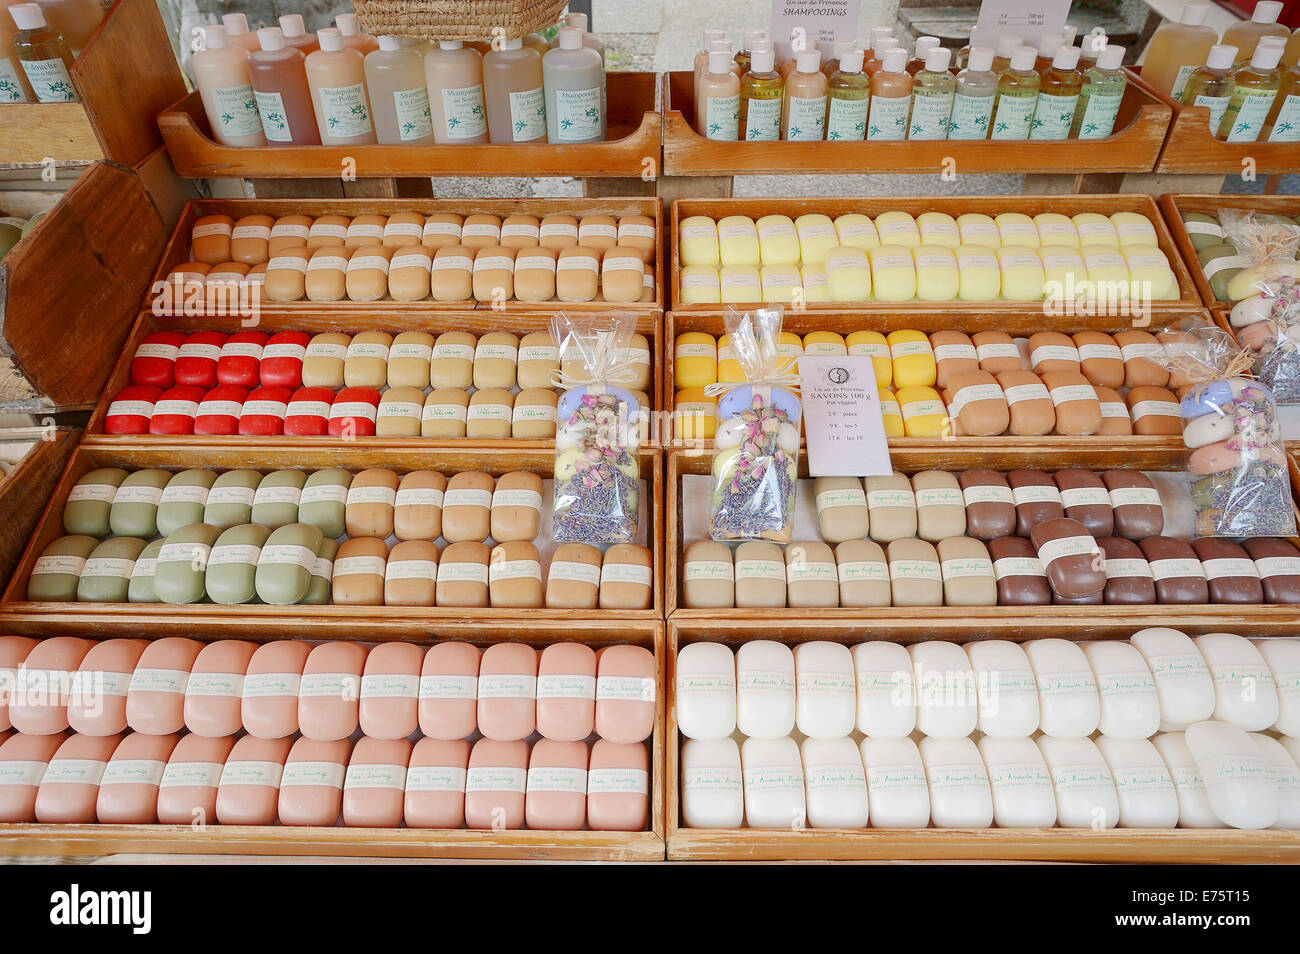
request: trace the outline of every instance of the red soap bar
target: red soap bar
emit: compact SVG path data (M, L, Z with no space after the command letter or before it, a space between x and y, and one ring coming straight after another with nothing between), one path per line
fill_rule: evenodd
M291 390L283 387L262 387L251 392L244 403L239 423L239 434L260 436L277 435L282 433L287 404L291 396Z
M335 394L329 387L304 387L295 392L288 406L284 424L284 433L289 435L304 436L318 436L327 434L331 407Z
M308 333L293 331L284 331L272 335L263 349L260 368L260 379L263 386L271 386L287 388L292 391L302 386L302 367L306 349L311 337Z
M161 388L171 387L174 382L174 367L180 346L185 341L185 334L181 332L156 332L147 335L137 347L130 366L130 380L133 385L149 385Z
M356 437L375 435L375 425L380 396L378 390L366 387L349 387L339 391L331 407L328 431L331 436Z
M234 385L220 385L206 393L199 405L194 424L194 434L199 435L237 435L243 405L249 394L248 389Z
M227 339L223 332L201 331L189 335L181 345L174 368L174 380L177 385L197 386L206 390L217 386L216 368L221 349Z
M252 331L232 333L223 346L217 363L216 374L218 383L224 385L235 385L248 389L256 387L259 382L259 368L264 346L269 338L266 333Z
M164 392L157 399L149 426L149 433L157 435L192 435L199 402L204 398L205 390L196 386L178 385Z
M149 433L149 421L153 414L155 402L162 393L162 388L150 385L132 385L122 389L114 398L107 412L104 424L104 432L108 434L123 434L134 435Z

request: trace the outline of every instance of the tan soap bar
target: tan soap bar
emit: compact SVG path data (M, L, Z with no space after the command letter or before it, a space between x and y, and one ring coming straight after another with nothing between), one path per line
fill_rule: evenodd
M1113 337L1103 332L1093 331L1084 331L1073 334L1073 340L1080 356L1080 371L1094 386L1102 386L1114 389L1124 386L1125 372L1121 350Z
M273 257L285 249L306 246L313 220L310 216L294 214L278 217L272 226L268 243L268 256Z
M301 300L306 294L306 280L311 253L304 244L293 247L281 249L266 264L262 285L264 293L269 300L284 302Z
M489 581L488 564L491 551L487 545L479 541L461 541L452 543L444 548L440 556L439 572L436 587L436 602L438 606L471 607L483 608L489 605Z
M336 246L343 247L345 243L347 230L351 220L347 217L335 214L327 214L315 218L310 228L306 242L307 246L314 249L323 247Z
M787 581L786 592L787 603L791 608L810 607L834 607L838 605L839 591L837 565L833 551L827 544L819 541L795 541L785 547L785 556Z
M537 217L525 214L513 214L505 218L502 222L500 234L500 244L505 247L518 248L528 248L538 246L540 235L540 222Z
M332 602L337 605L383 605L385 573L388 549L382 537L352 536L341 544L335 556L332 577Z
M574 216L566 214L555 214L546 216L541 220L539 232L539 246L558 250L578 245L578 221Z
M935 547L927 541L912 539L896 539L889 543L887 549L891 586L891 598L893 606L938 606L943 604L943 587L939 557Z
M619 216L617 231L617 242L619 246L635 249L647 265L654 261L657 244L657 234L654 220L648 216L637 214Z
M437 546L431 540L417 539L397 543L389 552L386 565L384 585L384 604L390 606L419 606L430 607L435 605L437 567L439 554Z
M439 439L457 439L465 437L469 395L466 390L454 388L443 388L433 391L425 398L420 436Z
M378 331L364 331L353 336L345 353L344 376L345 387L383 388L387 382L387 363L393 338L389 333Z
M866 538L869 525L867 503L862 481L855 477L816 477L814 481L814 496L820 531L823 539L830 543L837 543L845 540Z
M479 337L475 348L473 362L473 386L480 389L495 388L510 390L515 386L519 341L515 335L507 332L492 332Z
M1002 372L1019 371L1025 369L1020 351L1011 336L1003 332L983 331L970 336L975 347L980 369L989 373L996 375Z
M734 567L732 551L726 545L713 541L696 541L686 547L683 557L683 576L682 603L687 608L730 608L734 606Z
M601 294L605 301L614 302L638 302L642 296L643 286L644 264L638 250L620 246L613 246L604 251L601 262Z
M917 515L917 536L933 543L945 538L964 535L966 531L966 513L964 497L956 476L948 472L933 470L916 473L912 479Z
M347 534L351 537L377 537L383 540L393 532L396 495L400 479L392 470L377 468L364 470L355 474L348 489L345 507L345 525Z
M482 541L489 537L491 530L491 506L495 480L491 475L480 472L462 472L451 477L448 481L443 503L442 522L443 537L449 542Z
M980 365L975 346L970 337L960 331L937 331L930 334L930 341L936 364L936 387L947 388L955 375L979 370Z
M238 286L246 278L250 265L232 261L215 265L205 278L205 301L211 307L232 307L238 300Z
M1040 375L1049 372L1058 372L1079 373L1080 356L1072 338L1064 333L1048 331L1032 334L1028 342L1031 370Z
M501 218L493 214L477 213L465 217L461 229L461 245L471 249L478 249L486 247L499 245L501 237Z
M399 248L403 247L420 246L423 233L424 216L416 212L397 212L388 217L383 228L382 243L387 246Z
M347 269L354 250L339 244L317 247L311 254L304 283L306 297L312 301L340 301L347 295Z
M332 332L318 333L312 337L305 352L302 369L302 382L304 387L323 387L338 391L344 387L345 362L351 338L348 334Z
M509 390L498 388L487 388L475 391L470 397L466 420L466 438L478 440L501 440L510 437L512 428L513 396Z
M356 248L348 262L345 285L348 298L355 302L375 301L385 297L388 289L387 280L389 264L394 252L393 248L381 245L366 245Z
M429 470L412 471L401 478L395 497L394 520L394 533L399 540L436 540L442 535L442 510L447 481L441 473Z
M421 245L415 244L397 247L389 263L388 280L388 289L390 297L396 301L419 301L428 298L431 293L431 273L433 257L433 251Z
M489 245L478 249L474 260L472 286L474 298L480 302L503 303L515 298L513 275L516 249L498 245Z
M581 543L567 543L559 545L552 555L547 574L545 604L548 608L594 609L598 606L601 572L602 554L596 547Z
M456 331L442 333L437 337L431 354L430 385L433 389L452 388L467 390L474 384L474 362L477 339L475 335L465 332Z
M543 604L544 593L539 552L533 542L522 540L514 540L497 544L491 551L489 561L489 593L490 605L495 608L540 608Z
M229 261L231 257L231 236L235 222L232 216L221 214L198 217L195 222L191 232L191 254L196 261L211 265Z
M390 388L403 387L412 387L422 391L430 386L430 370L434 340L430 333L418 331L408 331L397 334L393 339L389 350L387 368L387 383Z
M422 233L421 245L434 250L448 246L460 245L462 225L462 218L458 214L441 212L429 215L425 220Z
M651 369L650 346L647 338L639 333L635 333L631 337L622 354L623 360L632 373L623 386L634 391L646 391L650 390ZM648 402L642 404L643 409L648 407Z
M599 250L613 249L617 244L617 222L612 216L603 214L593 214L583 216L579 219L578 228L578 245Z
M599 601L601 609L649 609L652 603L653 591L653 554L648 547L630 543L612 545L605 552L602 563Z
M1003 434L1010 425L1010 412L1005 395L993 375L979 369L950 375L949 384L943 395L951 418L953 436L995 436Z
M555 297L557 250L543 247L530 247L519 250L516 255L514 267L514 288L515 296L519 301L536 302L550 301Z
M1008 407L1010 421L1008 431L1013 436L1038 436L1051 433L1056 423L1055 409L1050 394L1040 378L1030 370L1003 371L996 375L997 381L1003 391Z
M997 582L992 562L985 544L974 538L963 536L952 536L938 542L937 547L943 583L943 602L950 606L992 606L997 604Z
M1170 382L1170 372L1154 359L1163 357L1161 344L1152 333L1135 329L1116 332L1114 339L1121 350L1125 373L1124 386L1131 388L1143 386L1166 387Z
M1134 434L1143 435L1178 436L1182 434L1182 420L1179 400L1172 392L1162 387L1140 385L1129 390L1124 398L1130 411Z
M474 281L474 265L475 249L461 245L446 245L437 249L431 265L431 294L434 300L441 302L467 302L473 297Z
M550 332L533 332L523 336L518 343L516 374L516 382L521 389L551 389L555 386L551 379L551 374L559 369L559 359L557 347Z
M655 270L653 266L647 265L643 277L643 292L641 302L653 302L657 300L657 294Z
M1118 391L1099 385L1094 385L1094 390L1097 396L1102 416L1102 423L1098 435L1133 435L1133 427L1127 403Z
M363 248L381 245L384 233L387 217L379 214L366 213L355 216L348 225L345 235L345 246L355 248Z
M556 286L556 297L562 302L583 302L595 300L599 289L599 250L584 246L575 246L562 249L557 259Z
M1054 408L1056 421L1055 432L1062 435L1095 435L1101 428L1101 408L1094 388L1082 374L1077 372L1058 371L1041 374L1044 386L1048 389Z
M786 606L786 589L787 585L785 555L779 545L765 541L745 541L737 547L734 554L735 606L740 607L765 607L782 608Z
M496 480L491 500L490 535L496 542L521 541L534 541L539 534L543 484L542 478L537 474L526 471L516 471L500 475Z
M514 398L512 417L511 436L516 439L536 440L554 438L556 431L556 419L557 397L556 392L549 388L533 388L520 391Z
M840 607L889 606L891 602L891 592L888 565L884 551L878 543L870 540L847 540L837 545L835 549L840 592L839 603Z
M911 483L906 476L896 472L891 475L872 476L864 479L869 517L869 532L872 540L882 543L914 536L917 530L917 518L915 497Z
M231 234L231 249L230 256L232 260L243 262L251 266L268 261L271 230L276 221L271 216L260 214L253 214L242 217L236 221Z
M381 397L377 412L375 432L377 436L408 437L417 437L421 434L424 395L421 389L414 387L390 387Z

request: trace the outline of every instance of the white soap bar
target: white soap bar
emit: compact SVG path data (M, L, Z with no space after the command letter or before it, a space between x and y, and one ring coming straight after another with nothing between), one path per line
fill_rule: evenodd
M965 649L975 674L979 702L978 729L986 735L1006 739L1027 738L1039 728L1039 706L1037 685L1028 659L1020 644L1004 640L980 640L966 644Z
M882 739L902 739L915 729L916 718L914 674L910 657L905 647L895 643L872 641L855 645L851 653L855 671L857 706L856 729L867 736Z
M1058 823L1061 827L1098 829L1117 827L1119 814L1118 801L1115 786L1108 766L1094 742L1087 738L1062 738L1043 735L1036 741L1051 774L1057 803Z
M868 737L862 740L859 746L867 781L870 823L876 828L923 828L928 826L930 819L929 792L923 763L915 742L911 738L885 739Z
M689 739L715 740L730 737L736 728L736 666L734 654L730 648L722 644L701 642L684 646L678 651L676 674L677 689L676 712L679 730Z
M796 725L800 733L815 739L835 739L849 735L854 726L856 710L854 669L852 655L847 647L839 643L824 641L800 643L793 651L796 679Z
M1117 738L1103 735L1097 739L1097 745L1108 765L1116 788L1119 815L1118 826L1124 828L1171 828L1177 825L1179 818L1178 798L1168 768L1154 745L1146 738Z
M1284 735L1300 738L1300 639L1290 638L1255 639L1254 644L1271 670L1278 699L1278 717L1272 728Z
M813 828L865 828L868 822L868 800L865 775L859 751L853 740L847 737L805 739L800 745L805 787L808 825Z
M746 821L749 828L796 830L805 828L806 810L804 779L798 746L790 737L770 738L751 738L744 739L741 749L741 759L744 783L744 801Z
M1248 736L1256 745L1273 775L1278 795L1278 816L1272 827L1291 830L1300 829L1300 767L1286 747L1275 738L1259 733L1252 733Z
M996 738L986 735L978 742L978 750L985 763L992 795L994 824L1002 828L1052 828L1056 821L1056 802L1050 774L1039 750L1031 738Z
M1185 740L1183 731L1175 732L1161 732L1152 741L1164 761L1174 784L1179 810L1178 823L1181 828L1219 828L1224 827L1211 806L1205 782Z
M932 641L912 644L908 649L912 660L917 692L917 729L928 736L949 739L969 736L977 724L977 706L973 672L969 659L961 646L952 642Z
M1159 729L1160 709L1154 681L1141 653L1127 641L1091 641L1083 645L1083 651L1092 669L1099 693L1099 730L1105 735L1120 739L1147 739Z
M1215 708L1214 683L1202 656L1191 639L1181 632L1170 628L1155 627L1142 630L1132 636L1130 641L1142 654L1153 676L1161 713L1160 731L1165 732L1180 731L1193 722L1209 719Z
M1087 659L1078 645L1067 640L1054 638L1028 641L1025 645L1025 651L1033 670L1039 693L1041 731L1046 735L1061 738L1082 738L1096 731L1099 720L1099 702L1096 682Z
M987 771L982 757L970 738L936 738L928 736L922 739L919 746L929 788L931 817L934 826L949 828L988 828L993 823L993 806Z
M1261 829L1270 827L1276 822L1278 811L1277 784L1259 748L1242 729L1235 725L1217 721L1202 721L1189 726L1184 735L1186 744L1205 783L1210 805L1216 816L1229 827L1241 829Z
M1271 670L1253 643L1243 637L1228 633L1213 633L1196 637L1193 641L1206 663L1214 681L1216 702L1212 718L1238 727L1246 731L1259 731L1273 725L1279 714L1278 698Z
M744 815L744 798L740 751L735 741L730 737L714 740L686 739L681 747L682 811L685 826L695 828L736 828L742 826Z
M737 727L741 733L752 738L773 739L789 735L795 725L795 675L793 654L788 646L768 639L746 643L736 652Z

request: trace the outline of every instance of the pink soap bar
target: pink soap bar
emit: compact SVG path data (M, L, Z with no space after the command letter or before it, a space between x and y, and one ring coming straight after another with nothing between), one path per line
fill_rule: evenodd
M178 351L186 336L181 332L154 332L145 336L137 347L130 364L130 379L132 385L148 385L163 388L171 387L174 382L174 368Z
M530 754L526 798L526 821L529 829L548 830L581 830L586 819L588 749L583 741L554 741L544 737L535 743Z
M437 740L465 739L475 731L477 724L477 683L481 653L478 648L462 642L445 642L432 646L425 656L421 671L418 709L420 730L424 735Z
M10 729L9 710L10 701L16 687L18 670L32 649L37 645L38 641L27 637L11 636L0 636L0 730Z
M236 742L225 763L219 784L215 806L216 819L221 824L244 825L270 825L276 820L278 793L291 743L289 739L261 739L251 736L245 736Z
M97 737L73 734L63 743L50 761L41 780L35 803L36 820L43 823L83 824L93 822L96 816L96 804L100 782L108 761L123 738L119 735Z
M618 744L600 738L592 748L589 761L587 811L589 827L593 830L620 831L638 831L647 828L649 808L649 758L645 744Z
M417 712L421 669L425 653L421 648L408 643L390 642L374 647L367 656L361 682L359 709L359 725L365 735L377 739L403 739L416 732L418 720Z
M152 385L130 385L119 392L113 399L106 413L103 430L106 434L139 435L148 433L155 402L162 393L162 389Z
M596 653L583 644L567 642L548 646L541 653L537 663L536 704L536 729L544 738L562 742L585 740L593 732L595 713Z
M149 433L155 435L192 435L199 404L207 394L207 389L198 386L178 385L160 394L156 402L149 426Z
M212 435L227 436L237 434L239 422L243 406L249 395L249 391L244 387L233 385L220 385L205 393L199 404L194 421L193 433L197 435Z
M268 336L265 332L245 331L231 334L223 346L216 367L216 376L219 384L253 388L259 384L259 368L263 348L267 342Z
M68 737L67 732L44 735L28 735L13 733L0 744L0 823L19 823L36 821L35 809L38 788L48 763Z
M94 644L82 661L76 676L67 709L68 723L73 730L86 735L111 735L125 732L127 728L126 709L127 692L138 661L149 644L146 640L121 638L107 640Z
M343 793L343 823L350 827L396 828L402 824L405 786L412 745L408 739L381 739L362 737L356 744L349 762Z
M101 780L96 803L96 817L103 824L152 824L156 822L159 787L168 761L179 740L175 734L151 735L131 733L124 738L114 751Z
M237 734L242 729L241 704L243 684L249 663L258 647L255 643L239 640L222 640L204 646L194 661L187 686L183 706L184 722L189 731L205 737L223 737Z
M158 793L157 816L160 824L207 824L214 821L218 788L224 766L235 744L235 738L211 739L192 734L182 737L173 750L163 774Z
M447 740L425 737L416 742L409 762L404 801L404 818L407 827L449 829L462 827L465 820L465 786L471 745L464 739Z
M282 825L333 826L338 820L342 805L342 790L347 763L353 746L350 740L321 741L300 737L293 745L286 762L278 796L278 814Z
M618 743L640 743L649 738L654 728L657 674L654 654L641 646L617 645L603 648L597 654L598 669L596 686L595 731L601 738Z
M536 727L536 693L538 654L532 647L518 643L495 644L484 651L480 663L478 683L478 728L487 739L503 741L522 740L532 734Z
M362 673L367 653L366 647L355 643L338 641L321 644L312 650L305 664L298 695L298 726L305 737L328 741L349 737L358 727L358 705Z
M250 660L244 681L241 711L243 726L253 736L270 739L290 736L298 731L298 693L304 666L312 647L305 642L284 640L265 643L257 649Z
M95 645L91 641L73 637L53 637L41 641L27 656L18 672L15 689L9 705L9 719L14 729L25 734L40 735L56 733L68 728L67 705L75 674L88 652Z
M206 390L214 387L219 383L217 377L217 362L226 339L226 333L212 331L199 331L189 335L181 345L173 370L174 380L177 385L197 386Z
M469 757L465 794L465 822L469 829L501 830L520 829L524 824L528 754L528 744L520 740L502 741L485 738L475 743Z
M133 673L126 701L127 724L135 731L158 735L179 732L184 726L184 709L185 693L191 669L204 644L184 637L168 637L151 642L141 656Z

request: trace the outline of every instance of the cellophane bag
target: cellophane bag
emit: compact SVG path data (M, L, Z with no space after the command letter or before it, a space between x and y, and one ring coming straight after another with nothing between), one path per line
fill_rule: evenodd
M1190 451L1188 464L1196 536L1252 537L1295 536L1296 530L1287 462L1283 447L1276 403L1269 388L1245 374L1253 363L1249 352L1240 348L1226 332L1197 318L1161 335L1164 360L1171 373L1171 385L1180 393L1184 443Z
M742 382L710 384L705 393L719 395L715 451L712 467L711 538L718 541L761 540L783 543L791 541L798 466L801 405L797 393L797 359L779 354L782 311L777 307L727 315L727 333L746 380Z
M628 361L629 347L635 328L635 317L627 314L588 314L568 315L561 313L552 317L551 330L563 365L552 381L563 390L557 402L556 456L554 469L553 538L557 543L579 542L597 545L633 542L638 534L640 503L640 472L638 458L640 401L622 385L632 380L634 371Z
M1288 276L1262 281L1257 284L1258 293L1236 303L1229 314L1229 322L1238 341L1252 355L1254 376L1271 390L1278 404L1300 404L1300 283Z
M1226 284L1227 300L1238 302L1257 295L1266 284L1287 278L1300 279L1300 264L1296 260L1297 251L1300 247L1300 227L1289 221L1280 221L1246 210L1224 209L1218 214L1226 242L1236 249L1241 268Z

